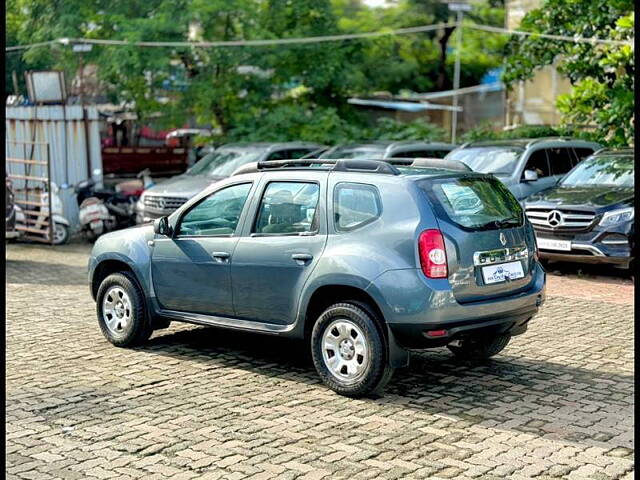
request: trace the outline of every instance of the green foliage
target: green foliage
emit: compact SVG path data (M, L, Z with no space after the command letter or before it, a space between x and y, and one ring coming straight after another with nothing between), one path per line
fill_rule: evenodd
M373 126L369 126L363 119L353 112L348 120L341 116L335 108L318 106L311 108L304 104L284 103L262 111L251 111L239 121L237 126L231 129L225 137L225 141L292 141L297 140L315 142L328 145L340 143L373 141L374 140L407 140L411 139L432 140L444 140L446 132L438 127L420 120L406 123L383 117L379 119Z
M567 75L573 84L572 92L559 97L557 105L563 116L563 125L595 125L597 138L602 142L614 146L633 145L634 135L634 75L635 69L633 47L626 45L590 44L554 41L532 36L527 38L514 37L507 46L507 58L504 81L510 83L531 78L540 67L557 62L559 71ZM524 18L520 28L528 31L572 36L576 35L616 40L633 40L634 17L632 0L598 0L588 1L562 0L546 0L540 8L529 12Z
M470 142L484 140L504 140L526 138L534 138L564 136L579 138L586 140L598 141L597 133L578 129L570 127L530 126L522 126L507 130L503 130L497 129L490 124L484 124L468 131L461 136L462 142Z
M278 46L207 48L148 48L113 46L97 46L82 55L85 64L97 64L99 77L113 103L130 102L143 122L153 121L159 128L194 123L211 125L222 130L223 140L311 140L325 143L377 139L444 138L443 131L420 121L404 124L384 118L371 127L346 101L350 96L384 90L399 94L402 90L426 91L450 87L454 56L447 52L457 32L452 30L340 42ZM371 8L356 0L115 0L7 0L7 41L9 45L47 41L58 38L93 38L141 41L229 40L300 37L401 28L451 20L447 6L438 0L401 0L387 8ZM503 38L467 30L462 53L462 85L476 84L486 71L500 64ZM7 79L10 86L10 71L37 68L58 68L66 71L69 82L77 71L80 57L69 45L57 45L32 48L12 56ZM502 26L504 13L502 0L478 0L469 16L484 23Z

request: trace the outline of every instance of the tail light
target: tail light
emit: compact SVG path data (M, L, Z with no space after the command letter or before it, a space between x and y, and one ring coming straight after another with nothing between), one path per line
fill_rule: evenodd
M418 243L421 266L424 273L428 278L446 278L448 275L447 261L443 235L440 230L435 229L432 229L421 232Z

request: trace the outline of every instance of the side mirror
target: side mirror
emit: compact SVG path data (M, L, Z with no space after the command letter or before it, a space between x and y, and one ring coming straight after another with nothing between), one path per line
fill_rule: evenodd
M166 236L171 236L171 228L168 221L168 217L164 216L154 221L154 233Z
M538 175L536 171L532 170L525 170L524 173L524 181L526 182L530 182L538 180Z

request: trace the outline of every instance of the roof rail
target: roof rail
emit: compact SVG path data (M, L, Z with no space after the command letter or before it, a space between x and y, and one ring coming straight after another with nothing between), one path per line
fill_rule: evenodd
M293 168L302 167L306 169L310 167L324 165L332 165L329 171L352 171L398 175L401 173L397 168L387 161L357 159L291 159L287 160L279 160L252 162L245 165L233 172L232 176L247 173L253 173L269 169Z
M469 172L473 172L473 170L467 165L461 161L441 159L437 158L415 158L410 166L414 167L425 168L436 168L450 170Z
M527 146L531 146L537 143L545 141L561 141L578 140L576 139L571 137L563 136L550 136L548 137L539 137L531 139L527 144Z
M612 148L608 147L604 147L595 151L592 155L605 154L609 153L612 154L634 154L634 147Z

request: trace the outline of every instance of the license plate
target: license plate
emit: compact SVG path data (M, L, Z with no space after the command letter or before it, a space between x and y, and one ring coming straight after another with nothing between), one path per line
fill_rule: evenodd
M485 284L490 284L495 283L522 278L524 277L524 272L520 261L512 262L482 267L482 273Z
M551 250L566 251L571 251L571 241L567 240L562 240L542 238L537 238L537 244L539 249Z

